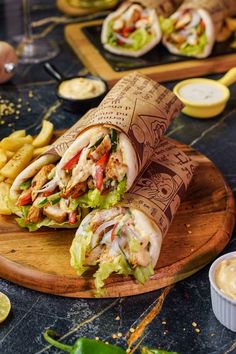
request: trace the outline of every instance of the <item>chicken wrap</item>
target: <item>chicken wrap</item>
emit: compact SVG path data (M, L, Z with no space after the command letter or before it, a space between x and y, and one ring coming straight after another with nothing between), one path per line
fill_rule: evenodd
M214 44L218 34L223 28L226 17L236 14L236 4L235 0L185 0L178 10L168 18L162 19L161 24L163 35L163 43L171 53L175 54L200 58L204 58L210 55Z
M163 138L149 164L120 204L108 210L94 210L85 217L77 231L71 247L71 263L78 275L82 275L88 270L93 270L97 295L101 295L105 280L113 273L125 275L132 275L139 283L144 283L154 274L160 252L163 239L166 234L176 212L192 178L196 164L172 143Z
M24 170L15 180L10 190L10 197L14 202L14 212L22 217L18 221L20 225L33 228L38 228L45 216L63 225L76 226L80 219L81 208L108 208L116 204L131 187L136 177L147 163L170 122L183 106L173 93L149 78L137 73L132 73L118 82L111 90L98 107L90 111L53 144L47 152Z
M119 9L112 13L104 20L102 28L101 41L105 49L112 53L122 55L134 57L140 57L149 51L159 43L161 39L161 31L157 15L155 9L151 8L147 8L138 3L124 2Z

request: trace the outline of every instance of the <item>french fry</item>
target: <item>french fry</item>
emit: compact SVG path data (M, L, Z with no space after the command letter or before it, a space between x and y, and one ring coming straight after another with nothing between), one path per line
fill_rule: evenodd
M35 147L33 154L33 158L37 157L43 153L48 149L50 145L47 145L42 147L36 148Z
M216 39L217 42L222 42L226 40L232 35L232 31L226 26L225 26L223 27L222 27L221 31L217 34Z
M42 125L41 131L39 133L33 141L33 143L32 143L35 148L44 147L42 146L48 145L52 137L54 128L52 123L46 120L43 120Z
M28 144L32 143L33 139L31 135L27 135L26 137L17 137L19 138L11 137L7 137L2 140L0 144L0 147L5 150L14 151L16 151L21 148L24 144Z
M26 131L24 130L17 130L15 131L8 136L11 137L18 138L21 137L25 137L26 135Z
M7 161L7 157L3 149L0 149L0 168L1 168L5 165Z
M231 32L232 32L236 31L236 18L227 17L225 21L228 28Z
M8 207L6 199L9 193L10 187L10 185L4 182L1 182L0 185L0 214L6 215L10 215L11 214L11 210Z
M12 158L15 153L15 152L7 150L3 152L6 154L6 155L8 159Z
M14 181L13 179L7 178L4 180L4 182L10 184L8 185L12 185Z
M28 165L33 156L33 146L30 144L25 144L19 149L0 171L0 175L1 174L7 178L14 180L19 173Z

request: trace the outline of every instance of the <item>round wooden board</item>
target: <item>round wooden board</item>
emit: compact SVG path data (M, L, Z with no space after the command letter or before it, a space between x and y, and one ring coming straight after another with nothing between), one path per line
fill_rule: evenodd
M137 284L132 278L115 275L109 278L106 284L106 292L105 297L116 297L133 295L153 291L186 278L200 269L216 257L223 249L229 241L233 230L235 218L234 199L231 191L220 172L208 158L187 146L177 143L181 149L199 163L199 165L186 197L179 209L172 225L163 242L161 253L154 275L145 285ZM60 229L56 230L46 229L31 233L19 228L12 216L5 217L1 216L0 221L0 276L17 284L42 292L72 297L84 297L88 298L94 296L94 284L92 276L82 277L77 277L74 271L70 266L70 259L69 250L74 234L73 230Z

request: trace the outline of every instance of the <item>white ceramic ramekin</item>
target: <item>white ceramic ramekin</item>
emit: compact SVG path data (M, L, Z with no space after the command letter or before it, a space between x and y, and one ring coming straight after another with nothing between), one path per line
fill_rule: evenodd
M228 253L220 257L214 261L210 268L209 272L209 276L211 288L211 298L213 311L217 319L226 327L232 331L236 332L236 301L229 297L224 294L217 286L215 280L215 272L219 263L221 263L223 260L236 257L236 251L234 252Z

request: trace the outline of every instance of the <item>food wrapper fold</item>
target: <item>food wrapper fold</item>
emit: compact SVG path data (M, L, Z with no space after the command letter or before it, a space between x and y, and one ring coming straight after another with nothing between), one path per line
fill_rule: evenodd
M152 219L161 232L162 238L166 235L175 214L185 194L192 179L197 163L193 161L181 150L172 141L162 138L151 159L143 172L137 179L135 184L125 196L123 201L120 203L122 206L135 208L140 210L146 214L151 219Z
M111 126L125 133L132 143L138 159L138 173L143 169L150 159L155 151L161 138L174 117L179 114L183 106L179 100L171 91L149 78L137 72L134 72L129 75L121 79L109 92L97 108L89 111L45 152L44 155L51 154L62 156L66 150L74 141L81 132L91 127L99 125Z

